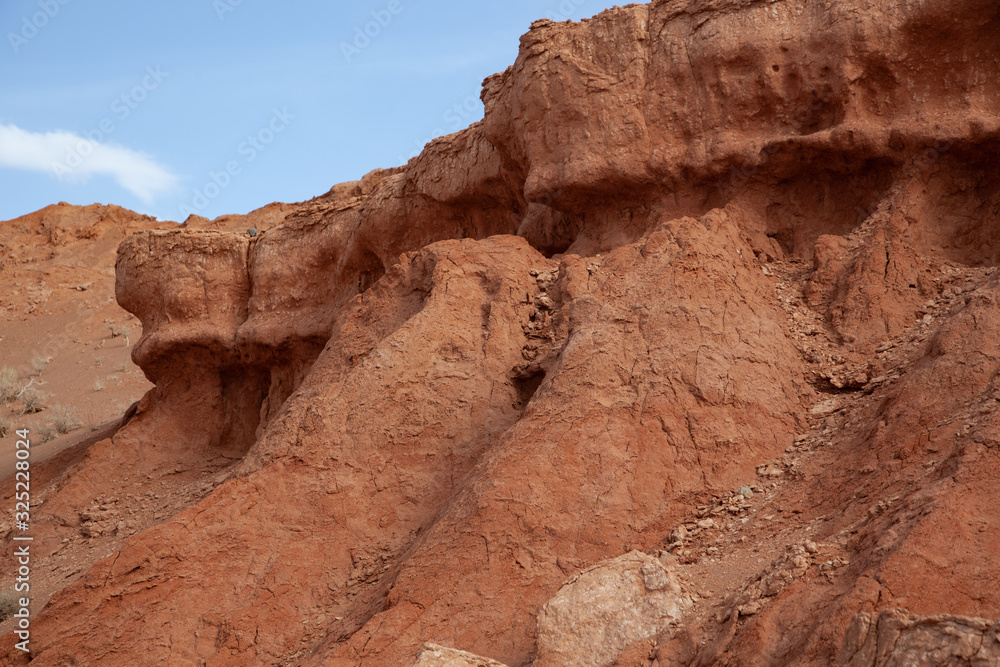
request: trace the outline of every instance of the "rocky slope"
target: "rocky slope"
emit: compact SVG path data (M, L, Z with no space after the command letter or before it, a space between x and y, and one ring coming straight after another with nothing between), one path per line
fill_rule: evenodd
M143 323L132 357L154 385L125 422L72 461L54 459L40 472L54 480L40 497L39 547L57 568L60 544L75 544L86 525L112 525L144 498L137 531L99 532L106 558L95 551L34 619L31 664L390 665L426 664L649 665L997 664L994 620L1000 615L1000 523L992 506L1000 464L998 306L1000 83L1000 7L983 0L929 2L674 1L616 8L579 24L538 21L524 37L516 64L484 82L485 120L434 142L403 168L378 171L295 208L256 238L224 229L149 229L130 236L117 248L116 300ZM569 618L601 631L600 642L574 640Z
M131 234L144 229L176 229L177 223L158 221L115 206L96 205L79 207L62 203L0 225L0 367L0 495L5 514L0 517L0 530L9 546L14 517L15 428L29 428L32 433L32 463L33 501L54 511L35 514L35 529L46 557L36 559L32 587L36 609L40 609L49 596L117 547L123 539L170 515L188 495L184 487L159 489L162 495L147 488L125 495L102 487L96 494L91 481L76 480L83 495L63 494L63 504L44 502L49 493L64 486L70 471L93 446L113 433L122 417L152 385L129 356L142 331L139 321L116 304L114 267L118 245ZM212 221L194 218L184 222L185 229L224 229L241 232L250 227L269 228L281 222L293 205L273 204L244 216L224 216ZM14 569L3 569L0 590L6 596L13 581Z

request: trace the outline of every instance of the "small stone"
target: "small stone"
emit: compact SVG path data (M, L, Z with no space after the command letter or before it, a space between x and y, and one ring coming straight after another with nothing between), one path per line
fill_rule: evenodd
M652 592L666 589L670 583L666 571L662 565L657 563L646 563L641 566L640 571L644 584L646 590Z
M709 517L708 519L704 519L697 522L697 526L702 529L710 529L715 527L715 521Z
M544 291L551 287L558 279L558 272L539 272L536 276L536 281L540 288Z
M811 554L816 554L818 551L818 546L815 542L811 541L807 541L804 546L806 551Z
M738 489L738 494L748 500L753 498L754 493L748 486L743 486Z
M676 544L681 542L685 540L688 536L688 532L685 526L681 525L674 530L671 535L672 543Z
M80 532L83 537L88 538L92 538L97 537L103 534L103 527L97 524L87 524L81 528Z
M672 553L667 551L660 551L658 556L658 560L666 567L675 567L679 565L679 561L677 557Z
M829 399L818 404L810 410L810 414L818 416L833 414L834 413L841 409L841 403L836 399Z
M534 300L536 307L547 310L552 310L554 307L554 303L549 296L543 294L536 297Z

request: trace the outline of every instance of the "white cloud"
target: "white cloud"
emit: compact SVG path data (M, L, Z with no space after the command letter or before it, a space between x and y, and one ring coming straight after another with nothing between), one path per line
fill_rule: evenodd
M117 183L147 203L151 203L159 196L177 189L180 180L166 168L145 154L112 144L100 142L65 131L38 133L30 132L13 125L0 124L0 167L45 172L62 180L84 181L95 175L112 176Z

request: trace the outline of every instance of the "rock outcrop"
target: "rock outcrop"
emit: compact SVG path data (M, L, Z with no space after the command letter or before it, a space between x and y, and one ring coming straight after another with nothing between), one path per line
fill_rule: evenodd
M498 662L462 651L439 646L432 643L426 643L418 654L413 667L507 667Z
M850 628L840 659L840 664L850 667L928 667L940 665L950 665L976 667L1000 664L1000 622L952 616L917 617L898 610L885 610L876 616L869 614L859 614Z
M684 597L677 576L658 560L644 553L633 552L612 560L597 564L575 576L562 587L555 597L542 607L538 616L538 657L533 664L539 667L606 667L623 664L640 664L655 649L658 637L680 621L689 601ZM622 655L627 651L631 653L630 658Z
M513 666L574 664L562 646L588 651L587 664L785 664L831 664L855 634L849 659L877 665L884 636L961 657L969 635L941 621L930 639L914 634L922 622L869 615L867 633L848 632L857 617L899 607L921 616L1000 617L1000 527L988 504L1000 466L997 416L1000 174L994 160L1000 141L1000 7L984 0L930 3L670 1L612 9L582 23L535 22L511 68L484 81L485 120L434 142L404 167L378 171L301 205L255 236L212 229L146 230L122 242L117 257L117 300L144 323L133 357L155 386L115 437L95 446L42 505L55 513L86 497L85 480L111 477L125 490L174 475L208 474L199 490L57 593L35 621L32 664L205 664L410 665L426 641L442 642ZM697 594L681 605L666 574L668 595L634 573L623 584L678 603L617 605L641 630L598 642L598 627L612 612L550 602L569 576L579 585L624 562L656 568L653 557L622 554L673 551ZM565 615L587 620L588 637L570 641Z

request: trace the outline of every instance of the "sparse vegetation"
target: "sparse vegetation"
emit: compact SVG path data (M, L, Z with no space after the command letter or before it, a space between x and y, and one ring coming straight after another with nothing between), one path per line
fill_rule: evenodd
M36 375L40 375L50 362L51 361L51 357L36 356L32 358L31 363L32 368L36 371Z
M14 401L23 388L20 382L20 378L18 373L13 367L5 366L0 371L0 404L5 404Z
M78 415L72 408L60 405L56 405L51 409L52 417L51 424L56 433L60 435L65 434L77 428L79 428L80 424Z
M0 592L0 622L12 617L18 610L18 598L14 589L5 589Z
M101 415L96 409L92 408L85 410L83 418L85 426L89 432L96 431L103 422Z
M100 357L100 356L95 358L95 366L99 368L103 367L103 357Z
M0 438L6 437L11 429L11 425L8 420L0 416Z
M18 395L18 399L23 403L24 407L21 414L32 414L40 412L44 409L43 401L46 397L45 393L34 389L28 385Z
M43 444L51 440L55 437L55 428L50 424L46 424L32 430L33 440L34 444Z
M122 362L118 367L117 366L116 372L122 373L126 372L128 368L127 363Z
M124 337L126 342L127 347L129 344L129 337L131 332L128 326L123 324L119 325L110 320L106 320L105 325L110 332L111 338Z
M93 386L93 391L98 392L103 391L105 387L103 383L99 377L95 382Z

